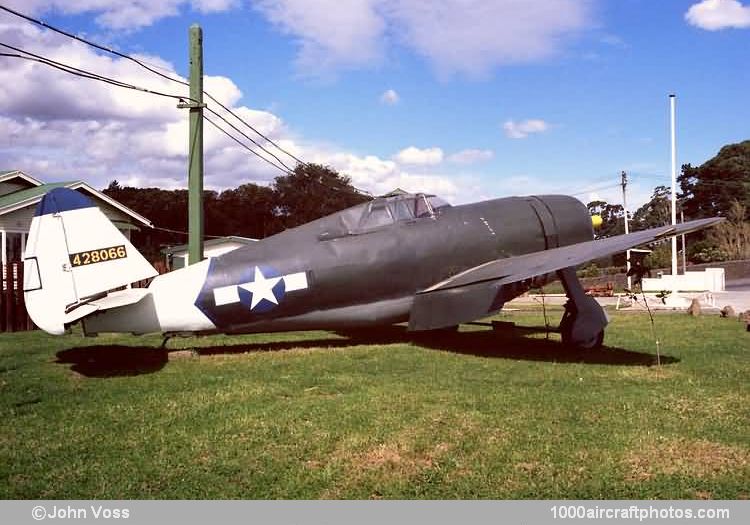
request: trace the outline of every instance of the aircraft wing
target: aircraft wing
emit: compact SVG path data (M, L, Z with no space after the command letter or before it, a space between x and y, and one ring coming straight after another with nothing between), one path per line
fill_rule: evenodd
M672 226L666 226L603 239L590 241L488 262L460 273L416 294L411 311L409 325L409 330L426 330L455 325L485 317L502 306L504 292L503 287L534 277L581 264L590 260L621 252L634 247L677 235L690 233L713 225L723 220L722 218L710 218L691 221Z

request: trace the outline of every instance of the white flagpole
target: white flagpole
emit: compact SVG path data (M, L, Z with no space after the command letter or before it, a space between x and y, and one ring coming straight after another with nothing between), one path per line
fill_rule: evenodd
M674 94L670 94L670 110L671 132L671 221L672 225L676 225L676 173L677 169L676 162L675 116L675 100L676 98ZM676 294L677 288L676 280L677 272L677 239L674 235L671 240L672 255L671 266L671 271L673 278L673 293Z

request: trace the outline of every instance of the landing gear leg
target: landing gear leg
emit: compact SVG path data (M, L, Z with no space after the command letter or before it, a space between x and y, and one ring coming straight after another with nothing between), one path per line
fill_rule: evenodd
M568 300L559 327L563 343L578 349L591 350L599 349L602 345L604 336L604 329L608 323L607 314L593 297L586 295L576 275L574 267L569 267L556 272L564 287Z

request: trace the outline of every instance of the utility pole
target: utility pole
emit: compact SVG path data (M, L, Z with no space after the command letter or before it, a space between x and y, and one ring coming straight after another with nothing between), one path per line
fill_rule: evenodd
M205 105L203 101L203 54L202 31L200 25L194 24L189 28L189 41L190 69L189 80L190 102L178 104L178 108L189 108L188 181L189 191L188 214L188 264L194 264L203 260L203 234L204 230L203 195L203 109Z
M624 221L625 235L629 234L628 211L626 196L627 176L626 172L622 170L621 175L621 181L623 201L624 217ZM632 290L632 278L629 274L631 268L630 257L630 250L626 250L626 271L628 272L627 279L627 286L628 290Z

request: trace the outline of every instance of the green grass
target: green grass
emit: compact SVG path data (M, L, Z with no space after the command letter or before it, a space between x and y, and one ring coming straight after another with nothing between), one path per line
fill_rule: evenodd
M647 315L615 313L602 351L587 354L564 351L557 337L529 327L543 325L541 311L502 316L520 326L514 333L495 333L483 326L463 326L461 332L410 339L397 328L352 339L325 332L170 340L168 353L158 349L160 338L111 336L89 339L74 335L52 337L38 332L0 335L0 498L247 498L746 498L750 496L750 336L736 320L680 315L656 316L663 365L655 366L655 348Z

